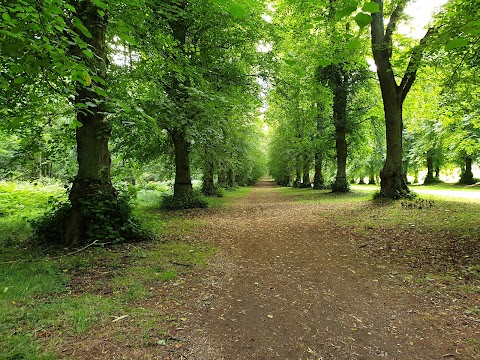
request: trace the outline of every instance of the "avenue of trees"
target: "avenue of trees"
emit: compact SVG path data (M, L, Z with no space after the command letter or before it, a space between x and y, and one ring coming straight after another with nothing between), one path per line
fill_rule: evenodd
M480 156L480 133L478 71L480 56L480 3L461 0L449 0L435 16L423 39L412 39L398 30L410 21L404 12L409 0L328 0L306 1L278 0L76 0L10 0L0 3L0 180L29 181L48 178L61 179L69 188L69 201L37 224L40 238L68 246L78 246L96 239L106 242L144 237L117 185L121 182L133 184L143 180L173 180L173 195L169 203L184 207L204 206L192 187L192 178L202 180L201 192L209 197L219 195L219 188L253 184L266 173L264 120L269 128L268 158L269 172L279 184L346 192L353 178L381 184L380 196L397 199L409 195L407 174L418 180L418 173L427 168L426 184L438 181L441 170L461 167L461 183L474 183L472 168Z
M407 174L417 182L420 170L428 169L424 183L438 182L440 170L461 168L461 183L473 184L472 163L478 160L480 145L480 132L478 112L478 80L477 75L479 55L478 43L480 4L455 0L448 1L436 15L423 39L413 39L399 31L399 27L408 25L409 19L404 11L408 0L363 2L326 0L314 2L295 2L276 1L272 17L276 38L272 52L276 61L271 94L266 118L274 129L271 144L270 171L278 183L309 187L310 171L314 172L314 187L331 186L333 191L348 191L348 183L356 179L381 184L380 197L399 198L409 195ZM333 179L331 183L325 184L325 179Z

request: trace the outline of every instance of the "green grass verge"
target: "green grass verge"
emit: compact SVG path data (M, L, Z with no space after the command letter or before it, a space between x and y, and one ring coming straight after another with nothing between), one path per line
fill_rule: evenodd
M165 331L164 324L178 321L169 313L159 313L158 309L137 306L138 302L147 301L160 283L168 284L179 280L188 273L205 265L216 249L210 246L187 240L187 236L199 222L193 220L184 220L177 214L154 211L152 192L145 196L140 195L135 212L146 222L146 226L158 234L164 233L174 235L171 240L158 240L147 243L118 245L112 248L91 248L71 256L55 257L47 254L45 249L31 248L26 241L30 235L28 221L44 212L51 201L65 196L61 186L0 183L0 245L2 249L0 256L0 359L56 359L55 355L67 335L82 334L101 324L108 326L117 315L128 315L135 318L146 340ZM156 194L163 193L163 189L156 189Z

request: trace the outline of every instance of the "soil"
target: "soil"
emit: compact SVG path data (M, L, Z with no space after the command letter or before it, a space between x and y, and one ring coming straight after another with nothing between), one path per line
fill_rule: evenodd
M64 350L67 358L132 359L233 359L416 359L480 359L480 323L477 317L466 316L465 310L479 304L479 295L449 292L427 284L417 286L407 279L402 267L381 256L376 256L369 239L358 234L354 228L338 221L343 216L356 216L352 203L306 202L293 202L270 182L260 182L248 196L227 207L217 210L185 212L185 217L199 220L199 225L192 236L197 241L216 245L220 249L207 268L195 271L174 285L160 285L157 294L162 299L151 299L137 305L175 314L181 321L171 325L167 333L168 343L153 343L143 346L134 327L125 325L123 331L126 341L115 343L107 340L110 329L98 329L97 338L72 339L72 344L89 344L75 350Z

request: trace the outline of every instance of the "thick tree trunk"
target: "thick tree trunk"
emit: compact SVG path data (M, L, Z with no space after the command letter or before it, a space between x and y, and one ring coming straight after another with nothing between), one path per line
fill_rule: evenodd
M214 182L214 165L212 161L210 160L205 160L204 165L203 181L202 188L202 193L207 196L211 196L217 194L216 188Z
M108 144L111 131L111 127L105 118L105 112L104 99L94 91L91 86L80 85L77 89L76 103L96 103L96 107L91 107L86 111L77 111L77 121L83 125L76 129L78 172L74 180L69 196L71 208L65 219L65 245L70 246L77 246L83 244L94 226L93 219L89 206L93 207L98 204L92 204L93 199L97 199L99 195L105 202L115 202L117 194L111 183L110 172L111 162ZM84 41L89 45L95 56L92 60L84 59L91 67L92 72L105 79L105 46L106 18L98 14L98 8L89 1L78 2L77 11L83 23L92 35L91 39L81 35ZM79 48L71 50L81 57ZM113 214L106 213L101 215L108 218ZM94 82L90 85L98 85Z
M220 188L224 188L226 187L227 179L227 174L224 168L223 167L219 169L218 176L218 183L217 183Z
M434 177L436 181L440 181L440 166L437 164L435 167L435 173Z
M297 157L295 164L295 179L293 183L293 187L299 187L301 186L302 174L302 163L300 159L300 157Z
M383 86L380 80L384 105L384 109L386 122L386 143L387 151L385 163L380 173L381 181L381 188L380 192L382 196L389 198L399 198L404 196L409 192L403 171L403 164L402 160L403 156L403 130L402 107L403 100L401 100L397 94L395 81L392 82L390 76L382 73L381 77L379 73L379 78L383 79Z
M434 174L434 160L433 155L429 152L427 152L427 174L425 179L424 182L425 186L427 184L432 184L434 181L435 183Z
M402 16L407 0L399 1L393 11L386 28L384 24L384 0L372 0L379 5L379 12L372 14L373 19L371 25L372 51L376 66L381 89L385 115L387 148L386 160L381 173L381 188L380 193L383 197L392 198L400 198L406 196L409 192L404 176L402 158L403 154L402 147L402 132L403 128L402 111L403 102L415 81L427 40L434 30L430 29L417 46L413 48L407 69L399 86L397 84L393 67L391 63L393 42L393 35Z
M375 185L376 183L375 178L375 174L372 172L371 172L369 178L369 180L368 184L371 185Z
M192 195L193 188L192 185L190 169L190 146L186 139L185 132L182 130L175 129L170 131L171 136L174 144L175 154L175 174L174 193L174 197L188 197Z
M465 166L462 173L461 178L459 182L461 184L467 184L465 185L473 184L476 182L475 181L472 170L472 164L473 160L471 156L466 156L465 159Z
M234 170L231 168L230 167L227 171L226 178L226 183L227 187L232 188L236 187L235 178Z
M349 188L346 176L347 150L346 133L347 111L347 101L348 93L344 86L342 86L346 80L341 78L346 76L336 72L334 76L335 85L333 86L334 90L333 107L333 118L335 127L336 145L337 169L335 183L332 189L333 192L348 192Z
M325 184L323 174L323 157L318 151L315 155L315 170L313 188L316 189L323 189L325 188Z
M308 160L308 156L304 156L303 163L303 167L302 186L304 188L309 188L311 187L310 174L310 163Z

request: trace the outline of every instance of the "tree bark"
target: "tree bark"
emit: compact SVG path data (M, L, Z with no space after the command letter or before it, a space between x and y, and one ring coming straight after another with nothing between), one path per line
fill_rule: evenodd
M227 171L226 178L226 183L227 187L232 188L236 187L235 178L234 170L231 168L230 167Z
M205 160L204 165L203 180L202 189L202 193L207 196L211 196L216 194L217 193L216 188L214 182L214 165L212 161L210 160Z
M427 152L427 174L425 179L424 182L425 185L430 184L431 184L435 181L434 176L434 159L432 154L430 153L432 152Z
M111 131L111 127L105 117L105 100L93 90L93 86L99 86L93 80L90 86L82 85L77 86L77 95L75 99L76 104L90 102L96 104L95 108L91 106L87 111L77 110L77 121L83 125L76 129L78 172L74 180L69 196L71 208L65 219L65 246L76 246L84 244L87 234L93 225L91 215L85 208L91 199L99 193L108 201L115 201L117 194L112 185L110 175L111 162L108 144ZM92 73L104 78L106 74L105 67L105 36L107 24L106 16L99 16L98 8L89 1L77 2L77 13L84 25L92 35L91 39L80 33L81 38L89 45L94 54L93 59L88 59L81 53L79 48L72 49L73 53L82 58L90 65ZM102 215L108 217L112 215L107 213Z
M188 197L192 195L193 188L192 185L190 169L190 146L186 139L185 131L176 129L169 132L173 140L175 152L175 174L174 193L174 197Z
M346 138L347 106L348 91L345 86L348 81L347 79L348 75L339 68L335 67L335 71L332 77L334 95L333 100L333 119L335 127L336 146L337 166L337 172L334 186L332 190L335 192L348 192L349 187L347 181L346 170L347 156L348 154Z
M225 170L222 166L219 170L218 175L218 181L217 183L220 188L225 188L227 180L227 175Z
M403 152L402 145L402 134L403 128L402 109L404 100L416 78L416 74L420 65L427 39L434 30L430 29L427 34L413 50L408 66L400 85L397 84L391 62L392 54L392 38L408 0L400 0L391 16L389 23L385 28L384 23L383 0L372 0L379 5L380 12L372 14L373 18L371 25L372 49L374 59L376 64L378 77L380 84L384 108L386 127L386 136L387 152L384 166L380 173L381 181L381 188L380 193L383 197L392 198L400 198L406 196L409 192L405 179L402 161Z
M310 174L310 163L306 154L303 159L303 166L302 187L305 188L309 188L311 187Z
M297 156L295 163L295 179L293 183L293 187L299 187L301 186L302 174L302 164L301 160L299 156Z
M323 156L318 151L315 155L315 170L313 188L316 189L323 189L325 188L325 184L323 174Z
M472 170L472 165L473 161L472 157L466 155L465 160L465 166L462 173L461 178L459 182L461 184L469 185L475 183L475 181Z

